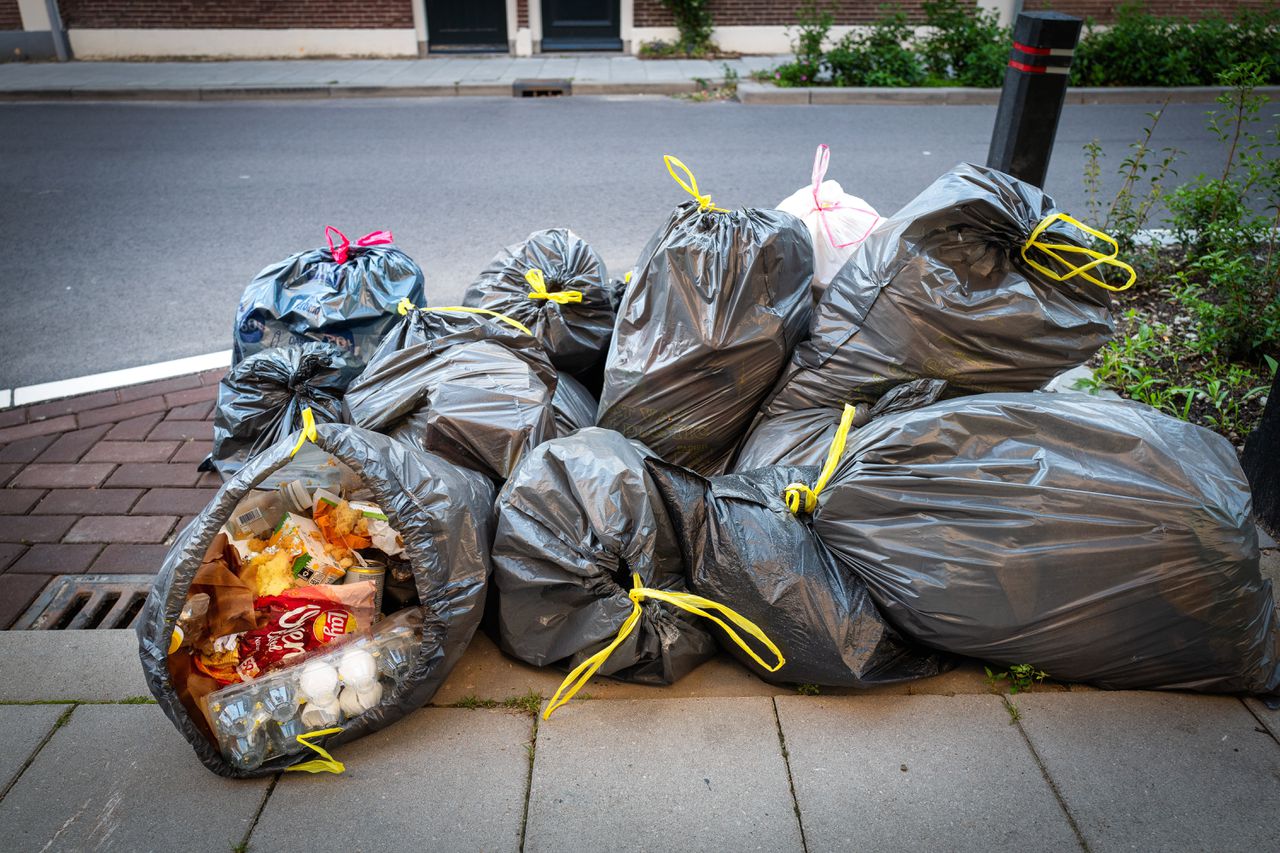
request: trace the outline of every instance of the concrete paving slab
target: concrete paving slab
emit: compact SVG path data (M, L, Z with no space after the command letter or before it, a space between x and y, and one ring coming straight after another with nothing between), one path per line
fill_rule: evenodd
M336 750L334 755L347 765L343 775L283 773L250 838L250 850L296 850L348 852L444 850L516 851L519 845L524 806L532 721L527 715L501 710L424 709L389 727Z
M1280 711L1269 708L1262 702L1255 698L1250 697L1243 700L1254 716L1275 739L1280 743Z
M932 697L934 696L833 698L779 697L776 701L808 849L993 851L1066 850L1079 848L1076 836L1017 728L1012 726L998 696Z
M771 701L765 698L573 702L539 725L524 851L565 850L800 851L802 844Z
M270 780L231 781L216 776L200 765L190 747L156 705L85 705L77 707L66 724L57 731L0 804L0 828L6 849L52 851L213 851L225 853L245 836Z
M141 671L136 633L129 630L90 630L86 631L0 631L0 659L3 663L4 678L0 678L0 701L119 701L137 697L151 697Z
M1116 850L1271 850L1280 831L1280 747L1236 698L1136 692L1096 693L1018 697L1023 727L1094 853Z
M0 730L5 734L0 740L0 794L5 791L63 714L70 709L70 705L1 705L0 710Z

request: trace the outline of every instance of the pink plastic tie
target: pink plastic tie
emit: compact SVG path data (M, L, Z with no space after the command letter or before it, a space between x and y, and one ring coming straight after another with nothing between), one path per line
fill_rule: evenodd
M348 256L350 243L347 237L339 230L331 226L326 226L325 231L326 239L329 245L330 251L335 263L340 264L345 263ZM339 239L339 243L335 246L333 235L337 235Z
M358 239L356 245L362 247L377 245L383 245L393 243L394 239L391 231L382 230L378 230L369 233Z
M821 144L817 147L812 174L812 192L815 206L811 212L816 212L827 234L833 248L840 249L858 245L866 239L877 224L881 221L881 217L871 209L859 207L847 207L838 202L825 206L821 203L819 195L821 186L828 168L830 155L829 148L826 144ZM826 213L838 209L871 215L872 219L864 234L846 243L837 243Z

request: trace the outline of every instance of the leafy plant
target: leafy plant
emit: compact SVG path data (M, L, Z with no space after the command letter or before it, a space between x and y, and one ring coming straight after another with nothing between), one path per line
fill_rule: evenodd
M1000 26L997 13L955 0L926 0L922 5L926 25L932 29L920 45L920 51L928 71L940 82L950 82L961 86L998 87L1002 84L1009 56L1011 30Z
M912 36L912 29L904 12L887 12L875 23L860 33L850 32L837 41L825 58L829 68L833 85L891 87L918 86L924 81L924 70L918 57L908 46Z
M1000 672L995 672L989 667L984 667L988 687L992 692L999 693L1001 683L1007 683L1009 695L1015 695L1021 692L1030 692L1036 684L1041 683L1048 676L1046 672L1037 669L1032 665L1023 663L1010 666L1008 670Z
M1076 52L1072 69L1072 86L1171 86L1212 85L1219 75L1236 65L1258 57L1280 56L1280 8L1263 11L1239 10L1231 21L1213 13L1196 22L1155 16L1140 3L1123 3L1117 9L1114 22L1104 30L1097 30L1091 21ZM1269 70L1269 82L1280 80L1277 67Z
M1122 183L1103 214L1098 203L1100 164L1103 154L1097 139L1086 145L1085 183L1090 214L1095 222L1101 222L1101 229L1115 238L1122 251L1128 254L1135 250L1137 234L1145 228L1155 208L1163 197L1165 181L1176 173L1172 166L1182 152L1169 146L1153 153L1151 140L1168 105L1167 98L1158 111L1146 114L1149 120L1139 140L1129 144L1129 153L1121 162L1118 172Z
M784 87L808 86L816 83L824 67L824 46L827 41L834 22L834 16L828 8L818 6L816 0L809 0L796 10L797 25L786 28L792 40L792 51L795 57L793 62L783 64L774 70L774 84Z
M715 53L719 50L712 40L712 35L715 27L709 0L662 0L662 4L672 15L680 35L675 53L682 53L692 56L698 56Z
M796 691L799 695L810 696L816 696L820 694L820 688L818 684L798 684L796 687Z
M1175 298L1198 318L1201 329L1199 349L1235 359L1256 359L1264 350L1280 345L1280 253L1276 249L1280 212L1280 125L1273 122L1263 138L1252 132L1268 99L1255 91L1266 79L1267 60L1238 65L1219 77L1219 83L1231 89L1216 99L1223 108L1209 112L1208 128L1227 149L1222 174L1213 178L1203 174L1173 192L1167 201L1172 232L1188 250L1188 264L1177 276L1180 285L1174 292Z

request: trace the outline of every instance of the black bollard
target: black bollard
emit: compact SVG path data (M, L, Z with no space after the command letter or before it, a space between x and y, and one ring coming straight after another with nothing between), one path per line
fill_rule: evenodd
M1046 177L1051 152L1066 93L1069 69L1082 26L1082 20L1064 13L1046 12L1021 12L1015 22L1011 55L1007 68L987 162L987 165L1042 188Z
M1258 427L1247 438L1241 464L1252 488L1254 515L1269 532L1280 536L1280 370L1274 379L1264 412Z

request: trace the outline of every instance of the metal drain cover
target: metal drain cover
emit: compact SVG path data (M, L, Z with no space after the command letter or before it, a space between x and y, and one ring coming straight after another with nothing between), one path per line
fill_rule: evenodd
M14 625L13 630L121 629L133 627L155 579L155 575L139 574L103 574L99 575L57 575Z

